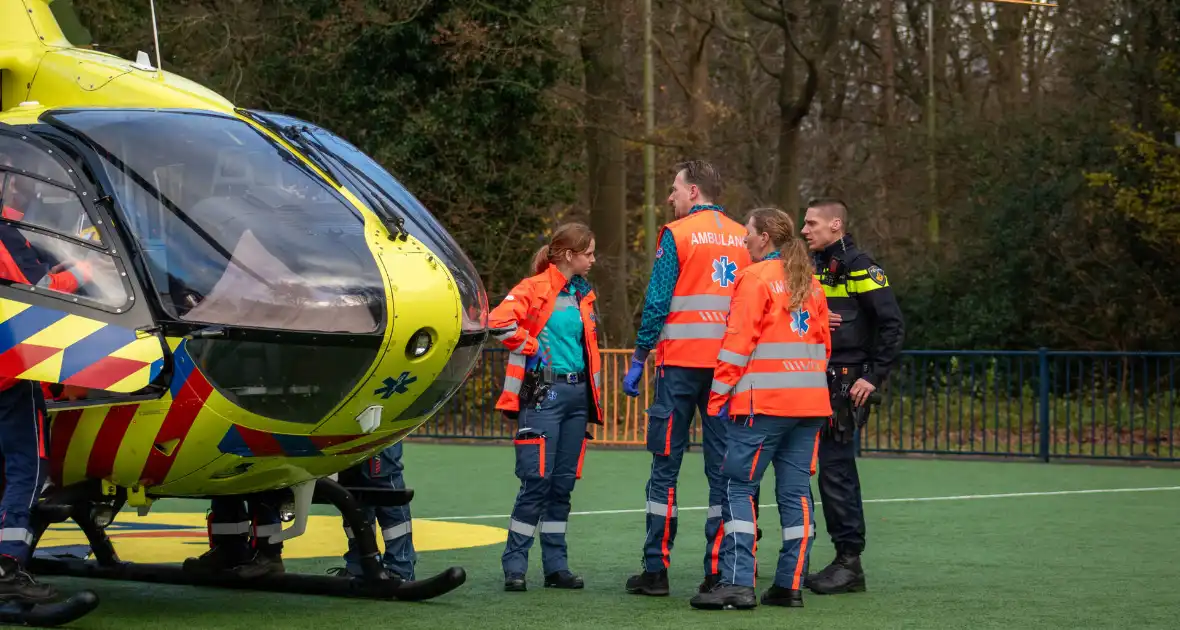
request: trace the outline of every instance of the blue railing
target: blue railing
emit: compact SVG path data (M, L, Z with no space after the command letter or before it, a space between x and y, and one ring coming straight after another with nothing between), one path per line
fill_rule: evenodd
M1048 461L1062 458L1180 461L1175 445L1178 429L1177 369L1180 365L1180 353L1143 353L1042 351L965 351L907 350L882 389L882 403L874 409L858 440L861 452L880 453L1016 457ZM431 438L510 439L515 428L493 409L502 383L506 356L502 349L487 349L466 384L443 409L414 435ZM623 396L618 386L629 360L629 351L604 351L604 397L606 425L595 432L598 443L642 446L645 442L644 410L650 402L649 378L637 400ZM699 444L699 433L694 429L693 442Z

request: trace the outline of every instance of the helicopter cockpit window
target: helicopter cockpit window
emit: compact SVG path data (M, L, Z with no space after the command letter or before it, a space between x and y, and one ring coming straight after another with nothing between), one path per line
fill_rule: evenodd
M236 117L176 110L75 110L52 114L54 118L94 145L117 202L116 211L135 237L165 311L184 321L248 327L317 332L372 333L385 329L384 286L375 260L365 241L361 214L291 153Z
M31 285L77 301L92 301L114 309L124 306L129 297L120 272L110 255L60 236L101 244L101 240L75 191L71 188L32 178L19 172L51 173L48 163L61 168L50 160L43 160L35 149L20 147L26 151L3 152L12 146L0 145L0 237L5 255L0 253L0 281L18 285Z
M447 265L458 287L462 306L462 331L467 332L482 331L487 328L489 307L486 292L481 279L473 264L448 232L414 195L409 192L398 180L377 162L353 145L337 135L320 127L290 116L268 112L252 112L284 125L296 125L308 129L313 138L336 158L363 174L406 221L406 227L411 235L422 242Z

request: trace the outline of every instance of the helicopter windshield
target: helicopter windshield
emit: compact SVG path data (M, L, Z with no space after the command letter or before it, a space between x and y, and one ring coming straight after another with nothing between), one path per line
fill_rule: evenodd
M227 115L177 110L73 110L53 113L52 120L86 139L95 149L118 203L116 209L134 236L146 262L152 282L166 313L185 321L284 330L370 334L384 328L385 302L383 282L363 235L363 219L359 211L290 152L245 122Z
M369 192L382 196L382 201L389 203L406 223L405 227L411 235L422 242L447 265L457 283L462 305L462 332L484 331L487 327L489 306L486 292L481 279L473 264L448 232L414 195L409 192L399 181L377 162L349 142L327 130L297 118L272 112L250 111L252 115L282 126L297 126L312 137L316 148L327 153L352 171ZM381 213L381 208L372 208L377 212Z

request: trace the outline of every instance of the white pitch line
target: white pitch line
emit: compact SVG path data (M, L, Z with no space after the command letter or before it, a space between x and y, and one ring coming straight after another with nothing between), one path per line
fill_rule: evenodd
M1180 490L1180 485L1160 487L1125 488L1071 490L1013 493L983 494L927 497L914 497L866 499L862 503L899 503L970 500L1050 496L1094 494L1105 494ZM428 517L414 520L441 521L509 519L511 514L487 515ZM570 512L570 516L582 516L645 513L646 509L626 509ZM707 506L678 507L678 511L699 511L708 510ZM760 508L774 508L777 504L759 504ZM823 501L816 501L818 505Z

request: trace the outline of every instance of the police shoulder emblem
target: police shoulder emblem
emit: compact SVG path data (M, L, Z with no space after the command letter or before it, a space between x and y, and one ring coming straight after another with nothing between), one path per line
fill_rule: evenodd
M878 265L873 265L867 269L868 277L881 286L885 286L887 280L884 272Z

